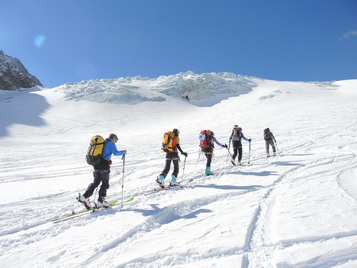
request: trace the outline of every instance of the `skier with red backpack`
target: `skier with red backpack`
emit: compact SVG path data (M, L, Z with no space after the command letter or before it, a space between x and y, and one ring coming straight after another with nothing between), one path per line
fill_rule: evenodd
M200 133L199 137L201 150L205 155L207 159L205 173L206 176L213 175L211 171L211 165L212 157L214 149L214 143L221 147L225 148L229 147L225 144L223 145L220 143L218 141L214 136L214 132L210 130L202 130Z
M179 172L179 158L178 151L180 151L186 158L188 154L185 152L183 152L180 146L180 142L179 135L180 133L178 129L173 129L173 131L167 131L164 135L162 142L162 150L167 153L166 154L166 159L165 168L157 178L156 181L163 189L165 187L164 182L165 179L170 169L171 161L172 161L174 165L174 169L172 175L170 183L170 186L177 186L178 184L176 181L177 176Z
M242 132L242 128L237 125L234 125L229 141L232 142L233 148L233 154L231 162L234 166L235 164L235 159L238 153L238 162L239 166L241 164L242 156L242 151L243 153L241 140L242 138L245 140L249 142L251 142L251 139L246 138Z

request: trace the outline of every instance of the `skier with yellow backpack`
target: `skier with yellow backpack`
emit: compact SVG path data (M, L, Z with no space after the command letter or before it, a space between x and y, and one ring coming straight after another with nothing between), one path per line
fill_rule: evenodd
M170 182L170 186L177 186L178 184L176 180L177 176L179 172L179 158L178 151L186 157L189 155L185 152L183 152L180 146L180 142L179 135L180 133L178 129L173 129L173 131L169 131L165 132L162 141L162 149L166 154L166 160L164 169L157 178L156 181L163 189L165 186L164 181L170 169L171 161L173 162L174 168Z
M128 152L125 150L118 151L115 144L118 140L118 136L112 133L108 138L104 140L101 136L98 135L91 138L91 140L86 157L88 164L94 167L93 174L94 180L88 187L84 194L79 196L78 199L87 209L91 209L92 205L89 198L93 193L96 188L101 184L99 191L98 203L95 203L97 207L107 207L109 206L106 200L106 194L109 187L109 182L110 166L112 163L111 156L113 154L117 156L125 155Z

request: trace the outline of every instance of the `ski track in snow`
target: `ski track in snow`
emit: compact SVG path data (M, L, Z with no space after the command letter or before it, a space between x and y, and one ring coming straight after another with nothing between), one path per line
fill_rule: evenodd
M289 184L292 180L305 179L299 176L300 171L308 169L313 169L320 166L328 168L322 171L310 174L310 176L323 177L327 175L335 174L337 177L341 177L346 173L350 173L350 167L357 167L357 159L356 154L348 154L350 155L333 156L304 163L303 165L292 168L283 173L271 186L267 187L267 191L260 203L253 218L247 234L244 258L242 262L242 267L274 267L273 256L277 249L289 247L302 243L302 244L313 243L319 241L323 241L340 238L357 236L357 231L345 233L335 233L328 236L307 237L306 239L280 242L279 244L275 244L270 241L268 221L269 217L271 217L270 213L275 203L277 196L281 194L281 189L284 185ZM330 267L357 259L357 247L353 247L342 252L338 252L327 257L315 258L309 261L296 264L292 266L288 264L278 264L278 267ZM312 142L306 142L288 150L290 154L302 149L333 135L333 133L329 133L316 139ZM352 195L349 187L343 187L343 180L341 180L342 187L353 199L357 200L357 192L353 191ZM336 170L330 170L328 165L333 162L340 163L341 166ZM345 129L347 129L357 125L355 123ZM336 131L341 133L344 129Z
M220 201L227 197L226 195L221 195L223 196L213 198L208 198L196 199L194 203L188 205L184 203L178 203L173 206L161 208L153 205L153 213L145 221L131 229L121 237L111 242L103 247L100 252L94 255L85 262L84 265L90 265L96 260L101 257L108 251L115 248L115 252L117 247L124 247L129 246L138 238L145 235L146 232L151 232L155 229L159 229L163 225L179 219L196 217L199 213L207 213L211 211L200 207L206 206L212 203ZM119 267L125 267L130 264L135 265L132 263L144 263L149 262L152 257L148 257L147 260L143 258L132 259L130 262L121 264ZM160 258L161 259L169 258L163 262L168 266L172 260L172 257L168 257L163 254ZM175 261L180 262L180 256L175 256ZM193 257L189 255L184 257L185 260ZM210 231L209 229L204 235L209 235ZM116 253L120 255L120 252ZM139 210L134 210L135 211L141 211Z

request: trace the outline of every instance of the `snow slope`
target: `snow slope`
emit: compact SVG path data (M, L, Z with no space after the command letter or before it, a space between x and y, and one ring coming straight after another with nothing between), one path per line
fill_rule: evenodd
M35 89L12 92L0 92L0 140L1 144L0 165L1 169L0 262L2 267L342 267L357 267L357 90L357 80L312 83L271 81L223 73L198 75L189 72L172 76L150 79L141 77L86 81L50 89ZM124 204L123 210L119 207L54 224L52 220L82 208L75 198L78 192L83 193L92 180L91 167L86 164L84 158L90 137L96 134L107 136L112 131L119 136L118 148L128 150L124 171L120 157L113 157L111 187L108 191L108 200L120 199L124 188L124 200L134 196L134 201ZM182 157L179 179L185 181L190 178L195 179L183 188L147 195L156 186L155 177L163 170L165 154L159 149L163 132L177 127L181 132L181 147L189 153L184 171ZM216 148L212 166L215 176L203 177L205 158L199 155L198 134L202 129L212 129L220 143L227 143L233 124L241 126L245 135L253 140L250 153L247 141L243 141L243 166L233 167L229 164L226 148ZM262 130L269 126L277 138L278 156L266 159Z

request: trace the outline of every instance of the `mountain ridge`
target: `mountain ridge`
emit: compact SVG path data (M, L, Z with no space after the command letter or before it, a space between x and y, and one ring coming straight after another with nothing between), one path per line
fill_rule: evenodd
M16 90L22 88L30 88L38 86L42 86L41 82L34 76L29 73L25 67L21 62L21 61L16 58L7 55L0 49L0 90Z

